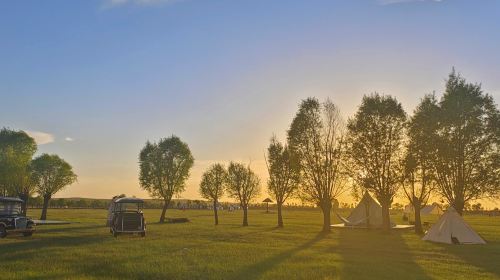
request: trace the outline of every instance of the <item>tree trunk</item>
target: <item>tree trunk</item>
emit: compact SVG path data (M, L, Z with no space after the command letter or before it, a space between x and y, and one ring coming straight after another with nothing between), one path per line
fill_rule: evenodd
M164 223L165 219L166 211L170 202L170 200L168 199L164 199L164 203L163 207L162 212L159 223Z
M248 206L244 205L246 206L243 206L243 226L248 226Z
M219 221L218 223L218 215L217 202L218 201L214 200L213 205L214 209L214 213L215 225L218 225Z
M331 210L332 206L331 201L328 201L326 200L321 203L321 207L323 214L324 221L323 222L323 231L326 232L330 232L331 230Z
M29 194L26 194L22 193L24 194L19 194L20 199L24 200L23 201L21 205L21 214L24 216L28 215L27 214L27 209L29 197Z
M278 227L283 227L282 209L282 203L278 202L277 204L278 218Z
M421 220L421 206L420 204L418 205L413 205L415 212L415 233L420 234L424 233L423 232L423 230Z
M464 199L456 198L455 197L455 201L452 203L451 204L460 216L462 217L465 204L463 200Z
M390 231L391 226L390 221L390 210L389 212L390 203L386 202L385 202L381 204L382 208L382 229L386 231Z
M48 207L51 196L43 196L43 206L41 215L40 220L46 220Z

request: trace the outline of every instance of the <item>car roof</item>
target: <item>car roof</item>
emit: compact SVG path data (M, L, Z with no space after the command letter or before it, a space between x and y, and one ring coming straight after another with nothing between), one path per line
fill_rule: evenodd
M23 200L19 199L20 198L10 197L0 197L0 202L12 202L23 203Z
M115 201L115 203L143 203L145 202L141 199L137 198L133 198L123 197L125 198L120 198Z

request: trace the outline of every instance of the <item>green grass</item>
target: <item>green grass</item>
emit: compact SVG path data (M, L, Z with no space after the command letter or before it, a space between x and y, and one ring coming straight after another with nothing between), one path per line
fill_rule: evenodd
M105 225L106 210L59 210L49 209L49 219L71 221L75 224L55 226L40 226L34 236L29 238L11 236L0 240L0 279L469 279L500 279L500 217L465 216L466 220L488 241L488 245L446 245L424 242L411 231L385 233L363 230L334 230L328 234L319 234L322 220L320 212L315 210L285 210L285 228L279 229L275 227L276 214L266 214L261 210L251 210L249 217L250 227L240 227L242 212L221 212L219 227L214 227L212 213L207 210L167 210L168 217L188 217L192 222L185 224L157 224L160 210L145 210L149 233L146 238L125 235L114 239ZM39 212L33 211L29 215L38 216Z

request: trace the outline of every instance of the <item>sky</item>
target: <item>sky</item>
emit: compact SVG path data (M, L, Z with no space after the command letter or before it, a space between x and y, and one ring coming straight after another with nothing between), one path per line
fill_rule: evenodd
M148 194L140 188L138 181L138 153L147 140L154 141L175 134L190 145L195 161L183 198L199 198L198 186L202 172L213 162L228 162L232 160L249 163L261 178L264 198L267 173L264 160L264 152L273 133L283 140L300 101L312 95L322 100L329 98L338 105L346 119L353 115L365 94L377 92L395 96L410 114L423 95L434 91L440 97L447 76L453 67L470 81L481 83L485 92L491 94L498 104L500 96L500 1L494 0L342 0L73 0L49 0L43 1L5 0L0 2L0 126L28 131L39 143L39 153L56 153L72 164L79 180L59 193L55 197L81 197L108 198L121 193L147 198Z

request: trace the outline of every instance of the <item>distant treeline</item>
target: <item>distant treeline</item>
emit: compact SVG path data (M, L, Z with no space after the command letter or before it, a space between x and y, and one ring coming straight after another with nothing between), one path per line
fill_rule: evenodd
M98 209L108 209L111 199L76 198L54 198L50 200L48 207L51 208L75 208ZM200 200L175 199L170 202L168 209L212 209L212 202ZM161 209L163 206L163 201L156 199L144 199L144 209ZM30 199L29 208L43 208L43 197L34 197ZM236 203L224 202L219 202L219 209L232 209L237 210L240 206ZM296 204L291 204L286 206L289 208L312 208L311 206ZM265 208L266 203L255 203L250 205L251 208Z

